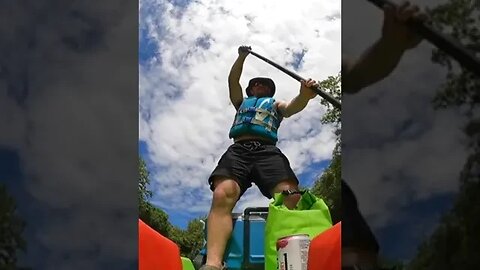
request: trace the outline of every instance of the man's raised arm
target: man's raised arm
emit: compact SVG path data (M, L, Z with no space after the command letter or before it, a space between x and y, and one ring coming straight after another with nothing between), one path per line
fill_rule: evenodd
M417 46L423 38L418 35L405 24L409 19L426 20L425 14L419 12L419 7L415 5L411 5L406 0L398 7L394 7L387 4L384 8L384 20L381 38L365 51L359 59L355 61L342 61L342 92L347 93L356 93L365 87L373 84L388 76L395 69L404 53L404 52Z
M246 46L240 46L238 49L238 57L231 68L228 80L230 99L234 107L238 110L243 100L243 95L241 86L239 82L240 78L243 68L243 64L247 56L248 56L250 47Z
M318 85L315 80L309 79L306 81L301 81L301 87L298 95L289 102L281 101L277 101L277 107L283 117L287 118L303 110L311 99L313 99L317 94L310 88Z

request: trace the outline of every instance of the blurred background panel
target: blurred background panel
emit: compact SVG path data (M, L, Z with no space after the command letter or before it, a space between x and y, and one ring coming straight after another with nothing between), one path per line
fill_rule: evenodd
M354 252L367 261L376 256L383 266L413 269L474 269L479 266L480 238L478 227L480 223L479 150L479 79L474 70L458 63L454 58L429 40L423 39L417 46L399 53L397 44L404 32L396 28L384 27L384 11L368 0L342 1L342 62L351 64L342 67L342 176L352 193L346 187L342 193L344 228L344 252ZM474 1L427 1L417 0L409 3L417 6L426 14L428 27L449 37L460 44L460 48L469 52L469 57L479 57L479 5ZM380 79L355 88L354 81L384 72ZM356 77L350 73L349 67L363 63L361 74ZM377 60L369 62L364 60L374 49L378 49ZM392 66L384 63L389 59L395 59ZM380 46L387 39L392 41ZM397 1L398 7L403 2Z

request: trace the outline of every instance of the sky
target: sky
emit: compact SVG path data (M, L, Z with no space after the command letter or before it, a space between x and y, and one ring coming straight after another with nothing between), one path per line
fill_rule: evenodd
M452 205L452 201L459 188L459 177L468 153L467 144L468 140L462 130L466 122L461 110L456 108L434 110L431 101L445 82L446 69L431 63L431 52L434 46L424 40L418 47L404 54L399 64L390 76L355 95L344 95L342 102L342 177L347 180L357 197L360 210L371 226L379 241L382 253L389 257L400 260L408 260L415 254L418 245L427 238L436 228L441 217ZM350 58L356 58L375 41L380 37L383 13L379 9L367 1L356 1L342 7L342 54ZM433 7L446 1L419 1L412 1L421 7Z
M289 1L162 1L142 0L139 7L140 21L139 78L140 82L139 115L139 133L140 153L146 160L151 175L152 203L167 212L173 225L185 228L189 220L208 214L212 194L207 183L208 177L221 156L232 142L228 137L228 132L234 117L235 111L229 100L227 82L228 73L238 54L236 49L241 45L249 45L256 52L293 71L305 78L312 78L318 81L337 74L340 70L341 49L340 16L340 1L304 1L300 4ZM332 126L319 124L326 108L320 104L320 97L315 97L302 112L283 121L279 133L278 146L289 159L292 167L303 186L311 186L314 180L329 163L335 140ZM300 83L266 63L251 55L246 58L240 84L245 87L253 76L267 76L272 78L277 84L276 99L289 100L298 94ZM233 211L238 212L249 206L267 206L269 201L253 186L243 196Z

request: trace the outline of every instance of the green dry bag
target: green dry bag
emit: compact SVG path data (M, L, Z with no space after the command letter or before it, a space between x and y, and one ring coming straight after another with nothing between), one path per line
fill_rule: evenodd
M282 203L287 195L280 193L275 194L274 201L269 204L269 210L265 228L265 270L277 270L277 256L276 243L278 239L286 236L298 234L308 234L310 239L312 239L319 234L332 226L332 221L328 207L322 199L317 197L307 190L302 192L302 196L297 204L295 209L290 210Z

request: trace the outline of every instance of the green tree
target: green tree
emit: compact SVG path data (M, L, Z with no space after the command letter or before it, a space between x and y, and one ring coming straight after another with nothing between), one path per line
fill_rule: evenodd
M149 189L150 182L149 175L150 175L148 170L147 169L146 164L143 158L139 157L139 173L138 190L138 194L139 206L142 207L142 203L143 204L147 203L149 198L152 196L152 192Z
M454 39L460 41L465 47L470 49L474 52L480 52L480 33L479 28L480 18L478 14L480 8L478 2L474 0L450 0L450 1L427 11L431 18L431 25L435 28L449 35ZM476 75L456 65L454 59L439 49L435 49L432 54L432 60L437 63L447 68L447 81L444 86L442 91L438 94L434 100L434 105L438 108L444 108L450 106L461 106L470 109L469 113L477 106L480 100L480 93L478 90L480 86L480 80Z
M330 76L326 79L320 82L319 83L320 87L327 93L328 93L338 100L341 100L341 75L340 73L335 76ZM335 124L339 131L341 120L341 113L340 109L336 108L325 99L321 99L321 104L327 106L327 111L322 118L320 122L324 124L331 123Z
M147 224L165 237L169 237L172 226L168 220L168 215L162 210L157 208L151 204L148 200L152 196L152 192L149 189L150 182L149 175L150 175L145 162L140 156L139 159L139 175L138 188L139 210L139 218Z
M331 163L329 165L315 182L311 190L313 194L317 195L323 199L329 208L334 223L339 222L341 214L340 212L341 200L341 157L339 149L340 145L339 146L338 142L333 152Z
M311 190L313 194L317 195L323 199L330 209L333 221L335 222L339 221L341 200L341 141L340 137L341 129L341 111L330 104L326 100L322 99L320 103L324 105L328 108L321 120L321 124L333 124L336 128L335 132L337 136L337 142L332 154L332 159L328 167L324 171L316 180ZM340 89L341 74L339 73L338 75L329 77L319 83L321 88L326 92L330 94L337 99L341 99L341 87Z
M172 228L172 240L178 244L180 248L181 255L189 258L193 260L199 252L203 246L204 238L203 225L199 219L195 219L190 221L188 225L186 230L182 230L176 227Z
M464 173L469 169L466 168L463 173L461 189L456 199L452 210L443 217L441 223L435 230L433 234L419 247L418 252L414 259L410 262L409 269L415 270L419 269L476 269L480 263L480 259L478 255L480 251L480 245L477 240L480 239L480 233L478 229L480 226L480 186L478 181L469 181Z
M164 236L170 239L172 228L173 227L170 223L168 219L168 215L162 210L156 207L149 203L145 203L144 207L140 207L139 218L155 230Z
M173 225L169 222L168 215L162 210L151 204L148 200L152 197L152 193L149 188L150 184L149 174L145 161L139 156L139 180L138 187L139 209L139 218L159 233L176 243L180 247L181 256L187 257L193 260L203 246L204 233L203 232L203 225L199 219L190 220L186 230L183 230Z
M25 227L25 223L17 214L15 201L8 193L5 185L0 183L0 269L18 269L17 264L17 252L19 251L26 252L26 243L22 236L22 233Z
M195 219L190 221L187 228L186 233L187 237L185 237L185 241L182 246L183 246L182 252L183 256L185 256L193 260L199 252L203 246L204 239L203 224L199 219Z

